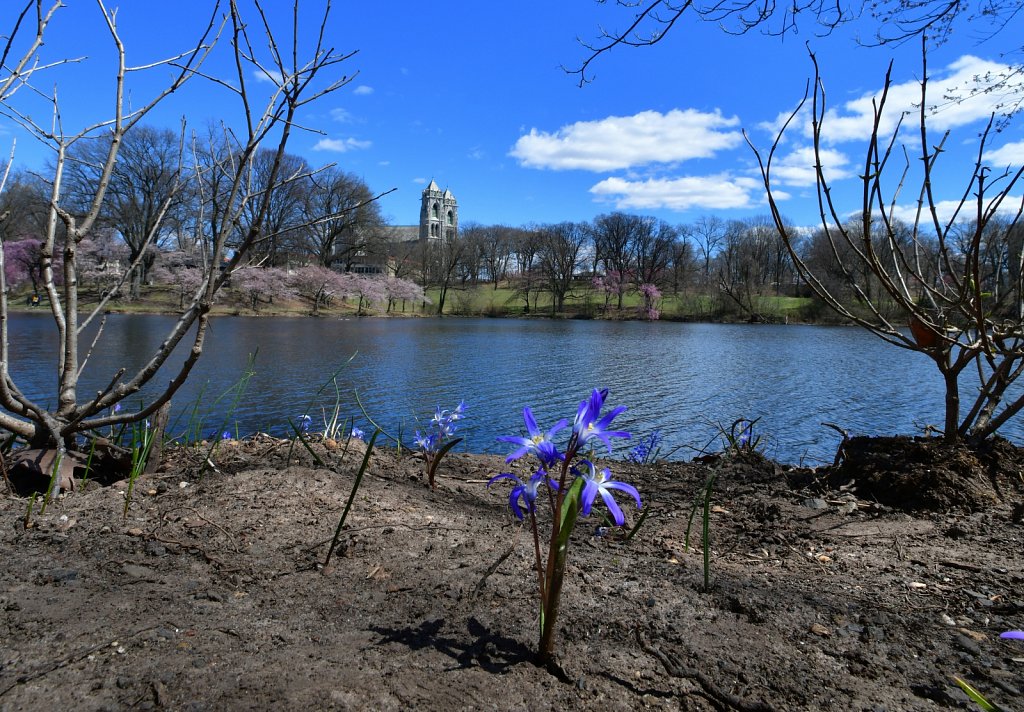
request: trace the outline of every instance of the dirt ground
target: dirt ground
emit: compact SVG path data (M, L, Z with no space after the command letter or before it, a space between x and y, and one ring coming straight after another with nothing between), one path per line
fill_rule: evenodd
M538 626L530 539L507 509L508 484L486 487L487 478L507 468L500 458L453 453L441 465L436 492L423 484L421 460L377 448L352 506L333 561L322 565L361 460L360 446L315 445L321 465L301 447L266 437L221 444L204 473L205 452L173 450L159 471L137 482L126 514L125 483L80 488L26 519L28 500L8 494L0 500L0 710L232 710L236 709L467 710L912 710L973 709L952 678L958 675L1010 710L1022 703L1024 646L997 633L1024 627L1024 453L1003 442L984 452L945 451L933 441L850 440L838 467L793 471L752 454L684 463L612 464L614 475L639 487L649 514L631 539L599 528L596 516L580 522L570 549L555 667L534 664ZM713 468L717 473L710 524L710 589L705 592L699 516L685 547L691 503Z

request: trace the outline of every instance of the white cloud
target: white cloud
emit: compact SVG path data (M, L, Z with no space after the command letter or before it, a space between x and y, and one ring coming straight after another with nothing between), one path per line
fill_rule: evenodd
M354 94L360 96L365 95L369 95L375 92L372 87L365 85L358 85L353 91Z
M371 141L360 140L353 138L339 139L323 138L313 146L313 150L318 151L328 151L344 153L353 150L369 149L372 145Z
M676 109L664 114L654 111L646 111L627 117L609 117L598 121L578 122L564 127L553 133L531 129L529 133L519 138L509 155L517 158L522 166L557 170L580 169L598 172L622 169L654 163L670 163L690 159L712 157L717 151L734 148L743 140L740 132L728 129L739 124L737 117L725 118L718 112L710 113Z
M353 120L352 114L347 110L343 108L333 108L329 113L332 120L341 123L347 123Z
M1019 166L1024 165L1024 141L1020 141L1006 144L998 149L988 151L983 154L983 159L994 166L1001 168L1008 166Z
M763 193L763 186L760 181L751 178L735 177L724 175L692 176L670 179L649 179L641 181L634 181L613 177L601 181L591 188L590 192L597 196L613 199L618 209L656 209L663 208L681 211L692 209L733 209L750 207L756 202L751 195Z
M1024 81L1018 72L1008 65L965 55L942 70L932 73L928 80L926 121L931 131L943 131L969 125L1006 110L1009 103L1019 100ZM875 108L881 97L880 90L845 103L841 108L827 111L823 126L823 138L830 142L867 139L871 134ZM879 126L880 136L885 137L892 135L901 116L905 116L903 127L917 133L922 98L920 81L915 79L890 86ZM804 134L809 137L811 130L810 121L804 121Z
M976 216L976 203L970 201L963 203L958 200L945 200L936 202L936 212L941 223L947 223L955 214L958 221L971 220ZM1022 199L1022 195L1008 195L1001 203L995 214L1009 218L1013 218L1020 206ZM897 205L893 211L892 215L908 224L912 224L918 216L918 208L916 204ZM921 212L920 217L922 224L927 228L931 229L931 217L927 210Z
M808 146L793 151L772 164L771 175L772 182L789 186L804 187L816 185L817 179L815 164L816 160L813 147ZM856 174L848 168L849 161L846 155L836 150L822 148L820 154L825 179L830 182L850 177Z
M252 74L255 80L260 83L271 83L277 86L281 86L283 82L283 78L280 72L271 70L267 71L257 69L252 71Z

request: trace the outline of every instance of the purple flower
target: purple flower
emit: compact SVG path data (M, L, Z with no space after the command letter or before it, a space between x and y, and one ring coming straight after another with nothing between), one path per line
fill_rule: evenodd
M1013 639L1024 640L1024 631L1008 631L1003 633L999 636L1000 638Z
M354 426L351 431L351 437L360 440L364 439L365 435L364 431L359 428Z
M551 440L555 433L567 426L565 419L558 421L545 435L538 425L530 408L526 407L523 411L524 420L529 437L507 436L498 437L497 441L508 442L521 446L507 457L506 462L510 462L528 454L536 456L543 466L548 467L556 461L564 458Z
M221 437L222 440L228 440L232 439L232 436L230 432L225 430L222 434Z
M301 431L304 432L308 431L312 423L312 417L307 414L305 414L299 417L299 426Z
M581 513L584 517L589 515L597 495L600 494L611 515L616 526L623 526L625 519L623 513L614 499L611 490L619 490L633 496L636 501L638 509L642 507L639 491L631 485L621 482L611 480L611 474L607 467L598 472L593 463L588 460L582 460L581 464L587 465L587 472L582 473L584 483L581 495Z
M414 442L417 448L421 449L425 453L433 453L436 449L438 441L437 435L425 433L421 435L417 429L414 434Z
M557 490L557 484L547 478L546 470L541 469L532 475L528 482L524 483L516 475L509 473L502 473L488 480L488 487L495 482L502 479L513 479L518 484L510 491L509 504L513 513L519 520L523 520L526 513L533 513L539 487L546 479L549 486ZM519 500L523 501L523 508L519 504Z
M589 399L580 403L572 428L575 442L577 448L582 448L586 443L595 438L604 442L610 453L611 449L610 437L630 438L630 433L623 431L606 431L612 420L628 408L622 406L618 407L601 417L601 410L608 393L607 389L594 389Z

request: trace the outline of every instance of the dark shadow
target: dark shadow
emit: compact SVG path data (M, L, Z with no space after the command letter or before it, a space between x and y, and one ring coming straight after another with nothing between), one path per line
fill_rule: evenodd
M433 648L455 660L458 664L455 669L466 668L478 665L487 672L501 674L514 665L526 662L534 662L534 652L517 640L492 633L473 616L467 622L468 636L446 636L441 634L446 622L444 618L427 621L414 628L410 627L395 629L375 626L370 629L381 635L380 644L398 643L414 650Z

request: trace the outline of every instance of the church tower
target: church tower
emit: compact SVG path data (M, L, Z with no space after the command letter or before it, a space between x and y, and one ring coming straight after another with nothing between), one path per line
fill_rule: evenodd
M454 239L458 229L458 208L456 199L449 189L441 190L433 178L429 185L423 190L422 196L419 234L420 240Z

